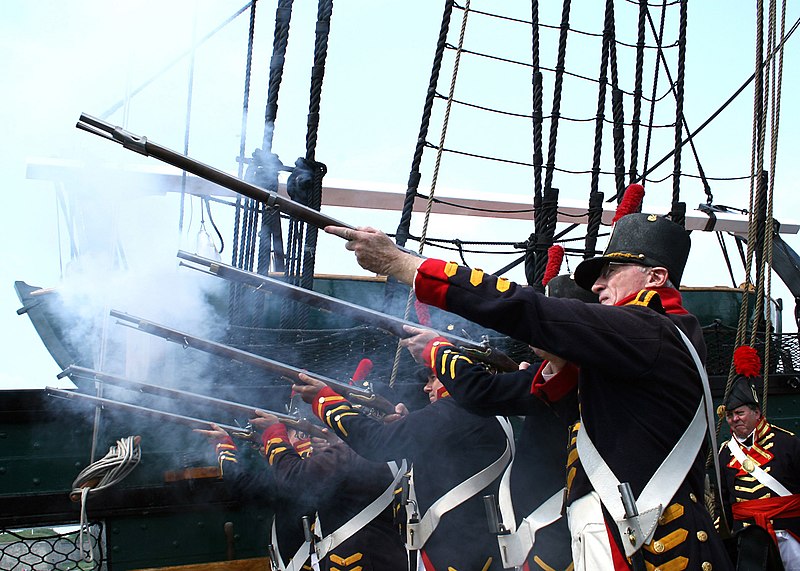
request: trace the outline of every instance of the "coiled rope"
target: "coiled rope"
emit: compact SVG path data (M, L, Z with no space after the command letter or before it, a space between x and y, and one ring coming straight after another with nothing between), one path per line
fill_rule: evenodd
M89 533L89 524L87 514L87 503L88 497L106 489L122 481L139 463L141 459L140 436L129 436L123 439L118 440L116 446L111 447L105 457L88 465L77 476L73 482L70 497L73 501L80 500L81 504L79 546L83 559L89 562L93 561L93 553L91 547L85 548L84 533Z

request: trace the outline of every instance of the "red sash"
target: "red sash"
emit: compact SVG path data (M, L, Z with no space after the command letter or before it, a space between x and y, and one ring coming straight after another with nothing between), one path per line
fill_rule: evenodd
M777 517L789 518L800 517L800 494L794 494L789 496L775 497L744 501L732 505L732 510L735 520L745 520L750 519L754 520L755 524L767 530L777 542L773 525L771 520Z

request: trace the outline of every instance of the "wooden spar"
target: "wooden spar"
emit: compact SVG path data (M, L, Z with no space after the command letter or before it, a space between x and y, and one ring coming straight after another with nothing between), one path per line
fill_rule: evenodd
M93 167L92 175L113 179L115 187L121 186L140 189L153 189L153 193L180 192L182 187L181 171L172 167L157 165L122 166L109 164L101 167ZM355 188L355 184L327 184L322 189L323 206L394 211L401 211L404 199L404 190L380 190ZM495 200L445 197L440 194L440 198L448 203L434 202L431 213L438 214L486 217L500 219L532 220L531 204L507 200ZM715 212L716 220L711 228L706 228L709 221L708 215L694 208L686 212L686 230L729 232L746 236L748 231L748 218L746 214L734 212ZM83 162L54 159L32 159L27 162L27 178L37 180L66 181L74 180L78 172L88 168ZM187 175L185 186L187 194L203 197L236 197L234 193L197 176ZM558 222L585 224L587 205L577 200L561 199L559 203ZM790 219L781 220L778 230L782 234L797 234L800 230L800 224ZM610 224L616 210L616 204L606 203L602 217L603 223ZM423 197L417 197L414 206L414 212L425 212L427 200ZM278 196L287 197L285 184L279 184ZM655 209L656 214L665 214L668 209L666 205L662 211ZM469 210L462 207L481 210Z

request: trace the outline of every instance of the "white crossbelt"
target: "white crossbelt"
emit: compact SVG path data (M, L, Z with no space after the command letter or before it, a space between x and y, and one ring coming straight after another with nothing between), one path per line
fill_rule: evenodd
M565 489L562 488L538 507L530 514L524 518L517 529L511 533L497 535L503 566L507 568L523 567L527 558L535 543L535 536L538 531L556 521L562 516L562 511Z
M511 533L499 534L497 537L504 568L522 567L535 543L535 536L538 530L558 520L562 515L563 500L565 488L560 489L523 519L518 529L510 489L510 478L514 463L513 457L511 462L504 473L499 486L498 504L503 525ZM516 451L512 448L512 454Z
M410 550L417 550L421 549L437 527L442 516L449 511L466 501L485 488L501 475L512 455L513 445L513 431L508 420L502 417L496 417L501 426L506 434L506 447L503 453L492 463L453 488L433 503L419 522L408 522L407 527L407 536L406 547Z
M276 561L273 561L273 565L281 571L300 571L305 563L308 559L311 552L311 541L304 541L286 565L283 563L278 544L276 524L275 518L273 518L271 537L272 546L274 550Z
M636 501L638 515L627 519L618 486L620 482L597 450L587 433L583 419L577 437L578 456L590 482L617 525L623 538L623 546L628 558L652 539L661 513L686 477L696 458L706 434L711 438L712 450L716 450L715 435L709 428L714 425L710 391L706 372L694 347L686 335L676 326L677 330L692 356L701 378L704 395L691 422L678 442L653 475ZM716 475L720 474L718 458L714 455Z
M781 483L763 469L756 465L753 470L748 470L744 468L744 464L748 457L743 451L734 437L732 437L727 444L728 448L734 457L742 465L743 469L749 473L760 483L766 486L780 496L787 496L791 495L788 489L784 487Z
M407 470L407 463L404 458L399 467L394 462L388 463L394 474L393 481L379 496L352 518L333 532L325 536L314 545L317 558L321 561L333 550L355 534L380 514L393 501L395 489Z

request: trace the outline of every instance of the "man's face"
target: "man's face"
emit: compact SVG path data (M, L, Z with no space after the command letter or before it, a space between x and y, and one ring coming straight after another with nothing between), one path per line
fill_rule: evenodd
M434 403L438 398L437 394L440 388L445 387L438 379L434 373L431 373L428 377L428 379L424 387L424 392L428 394L428 396L430 403Z
M731 411L726 411L726 420L732 433L743 440L752 433L761 418L761 413L759 409L754 410L746 404Z
M651 280L651 268L636 264L609 262L604 267L599 276L591 288L593 292L599 296L599 303L606 305L614 305L623 299L647 287Z

